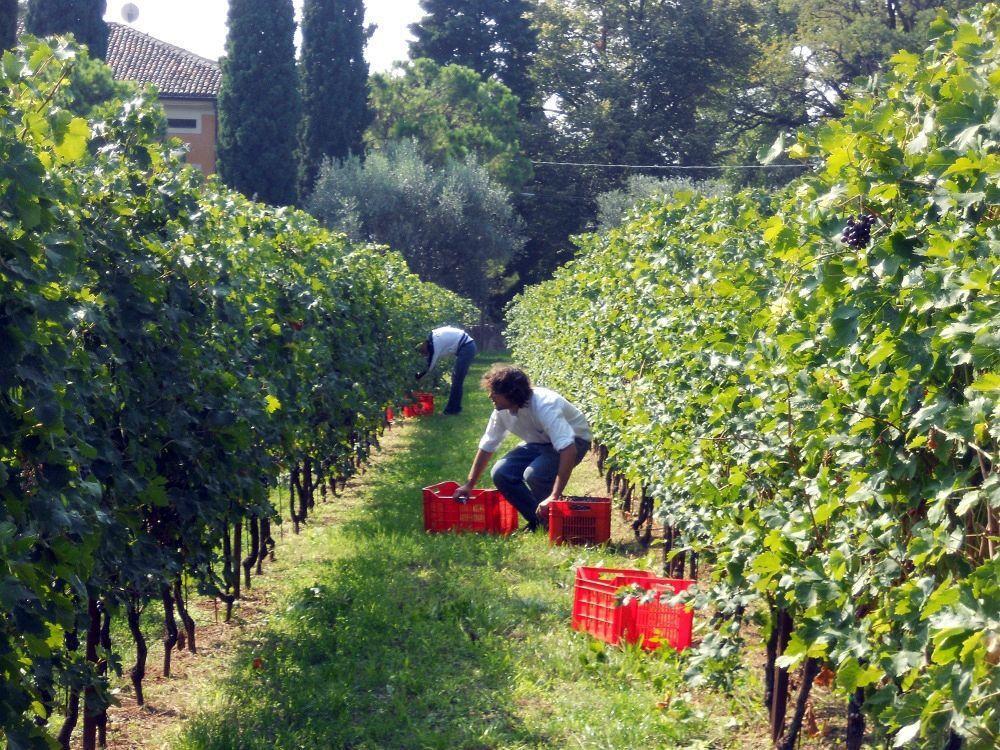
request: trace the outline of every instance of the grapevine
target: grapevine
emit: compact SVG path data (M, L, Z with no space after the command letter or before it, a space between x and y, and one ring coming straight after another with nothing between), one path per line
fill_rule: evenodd
M762 697L777 748L794 748L814 679L826 669L845 704L848 748L859 748L866 731L894 746L992 748L1000 741L1000 675L993 665L1000 628L1000 427L1000 236L990 208L1000 202L1000 135L994 114L1000 104L1000 7L988 4L975 17L936 21L937 39L923 56L899 52L876 93L858 92L842 119L799 134L795 152L817 158L819 167L776 196L750 192L710 198L687 194L637 210L621 228L577 238L579 255L552 280L526 290L508 311L514 356L543 384L565 393L586 411L593 424L602 468L625 507L652 505L664 529L665 566L672 575L693 555L711 564L711 579L701 595L703 642L690 661L691 680L726 684L734 672L751 620L762 626L765 661ZM843 204L865 205L844 235ZM928 111L949 113L931 123Z
M411 347L437 321L467 322L476 313L467 302L412 275L398 253L351 244L298 211L260 206L188 168L160 137L163 113L146 95L104 106L102 120L88 122L59 107L59 93L78 52L65 42L28 41L23 49L5 53L0 72L0 334L4 356L0 369L0 603L5 615L0 626L0 733L12 748L49 748L53 740L65 747L80 723L87 750L105 741L112 672L121 668L110 622L124 617L136 642L137 661L128 668L139 703L148 666L139 616L151 601L162 603L164 614L164 675L170 674L172 651L198 648L195 626L185 604L188 589L219 598L230 610L274 552L272 528L290 513L270 502L278 483L291 483L295 531L310 520L313 506L358 471L377 444L386 408L408 390L416 363Z

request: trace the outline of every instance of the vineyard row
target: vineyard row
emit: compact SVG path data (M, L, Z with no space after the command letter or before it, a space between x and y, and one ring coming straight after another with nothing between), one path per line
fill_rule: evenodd
M289 516L295 531L306 521L320 487L331 491L358 470L378 440L386 408L406 391L418 366L412 348L434 323L470 323L476 313L467 302L412 275L400 255L382 248L355 246L296 210L263 207L184 166L163 142L164 116L151 97L106 104L90 121L73 115L70 87L76 52L63 43L30 41L25 48L4 54L0 71L0 457L0 732L11 748L67 747L81 715L84 749L104 742L111 671L121 667L109 620L125 613L139 656L130 673L141 704L146 646L138 623L149 602L161 602L166 616L166 662L178 641L196 649L194 626L182 594L188 586L232 605L254 570L261 573L278 515L269 498L280 477L287 477L292 491Z
M666 565L678 575L687 559L711 570L695 601L711 617L690 663L692 680L725 685L736 674L748 624L759 624L765 641L764 703L777 748L795 748L816 676L835 674L834 686L847 705L847 748L859 748L866 732L895 747L995 749L1000 738L1000 322L1000 9L992 3L970 18L938 18L936 42L922 55L899 53L885 75L846 104L846 114L771 150L813 163L814 169L775 195L753 190L710 198L691 192L639 208L620 228L580 237L578 256L551 280L525 291L508 312L514 356L539 380L580 404L592 422L609 485L639 510L636 530L655 516L665 527Z

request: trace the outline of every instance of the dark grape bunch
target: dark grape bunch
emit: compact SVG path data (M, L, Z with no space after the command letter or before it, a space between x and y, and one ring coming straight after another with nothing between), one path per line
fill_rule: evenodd
M871 229L875 221L875 217L871 214L863 214L858 217L851 216L848 220L847 224L842 234L841 239L845 244L854 249L863 249L869 245L871 234Z

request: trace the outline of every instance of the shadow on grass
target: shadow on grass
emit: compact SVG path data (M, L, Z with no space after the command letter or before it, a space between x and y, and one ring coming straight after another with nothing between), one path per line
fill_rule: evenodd
M487 748L502 746L546 746L550 739L525 729L513 701L512 642L524 637L520 627L525 618L563 618L563 613L546 611L546 604L505 595L504 577L510 570L513 541L475 535L426 535L422 528L421 486L463 476L489 409L481 393L468 393L466 402L475 404L459 417L434 416L411 428L412 443L369 476L365 508L336 530L318 536L326 543L344 545L343 554L307 567L285 611L278 613L257 638L241 647L231 673L221 685L222 699L216 708L197 717L184 734L182 746L196 748Z

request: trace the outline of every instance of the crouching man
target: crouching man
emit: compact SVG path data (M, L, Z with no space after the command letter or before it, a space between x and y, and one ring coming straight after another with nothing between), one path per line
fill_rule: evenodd
M557 393L545 388L533 387L527 375L514 366L494 364L480 381L495 406L481 440L466 482L456 490L455 499L467 498L494 454L509 432L525 441L494 464L492 478L496 487L527 521L527 529L534 530L542 522L547 521L549 503L560 497L574 468L585 456L591 445L590 426L580 410Z

